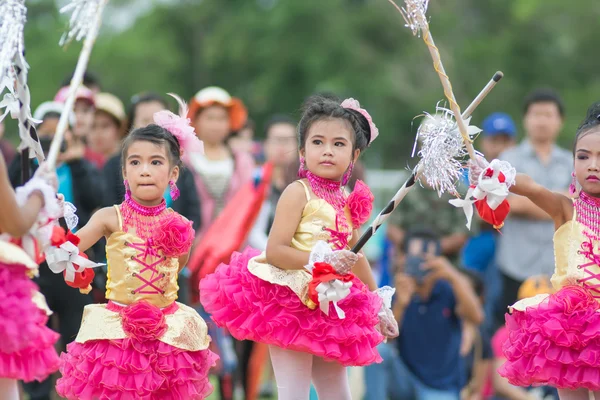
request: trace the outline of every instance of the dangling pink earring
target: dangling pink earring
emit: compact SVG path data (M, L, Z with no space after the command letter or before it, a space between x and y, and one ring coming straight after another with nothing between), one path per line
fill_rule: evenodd
M126 179L123 181L124 185L126 194L129 198L131 196L131 192L129 184L127 179Z
M352 175L354 164L355 163L351 162L348 168L344 174L342 180L342 186L346 186L348 183Z
M180 192L176 184L172 179L171 181L169 181L170 190L170 194L173 201L177 200L179 198L180 194Z
M572 172L572 181L569 187L569 192L572 197L573 197L577 194L576 177L574 172Z
M305 173L307 172L305 166L305 159L302 155L300 158L300 164L298 172L298 177L301 178L306 178L307 174Z

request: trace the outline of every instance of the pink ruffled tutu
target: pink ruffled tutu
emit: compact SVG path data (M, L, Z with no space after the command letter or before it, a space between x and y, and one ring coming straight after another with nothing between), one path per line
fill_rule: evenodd
M38 289L37 285L27 276L27 268L22 265L8 265L0 262L0 377L5 378L23 380L27 382L35 380L42 381L57 370L59 366L59 359L54 347L59 335L46 326L48 318L45 312L32 302L32 296Z
M600 319L599 304L586 289L579 286L566 286L534 307L529 307L524 311L513 310L512 315L506 314L506 322L509 333L509 338L502 347L507 361L499 370L500 375L506 377L514 386L534 386L547 385L558 388L571 389L585 388L592 391L600 390Z
M109 302L107 308L113 311L120 312L123 317L123 327L129 338L114 340L90 340L83 343L73 342L67 346L67 353L62 353L60 371L63 377L58 380L56 386L58 394L68 399L97 400L128 400L132 399L147 400L189 400L204 399L213 391L208 379L209 370L216 364L217 356L209 350L193 351L183 350L157 340L166 331L166 325L160 315L170 313L172 307L163 309L141 302L124 308Z
M251 340L297 351L310 353L329 361L334 361L346 366L362 366L382 361L376 347L384 338L376 329L379 322L377 315L382 303L378 295L373 293L358 279L354 278L350 294L337 304L346 314L345 319L339 319L332 306L328 317L318 308L310 310L289 287L269 283L253 275L247 268L248 261L260 253L253 249L246 249L242 254L234 253L231 258L230 265L221 264L214 273L207 276L200 283L200 301L216 324L227 329L237 340Z

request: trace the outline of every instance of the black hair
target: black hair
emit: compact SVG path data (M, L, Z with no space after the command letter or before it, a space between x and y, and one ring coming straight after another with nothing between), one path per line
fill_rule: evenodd
M526 115L531 105L538 103L553 103L557 106L560 116L564 118L565 109L564 104L557 92L552 89L548 88L539 88L529 93L525 98L523 106L523 114Z
M371 136L371 132L369 123L365 117L359 112L355 110L341 107L339 99L329 97L317 96L312 96L304 103L303 110L303 114L298 126L299 148L304 149L308 131L314 122L324 119L331 118L339 118L348 121L352 127L354 132L354 149L364 150L369 144Z
M127 132L131 131L135 118L136 114L137 106L141 104L153 102L157 102L163 105L165 109L169 109L169 105L165 97L153 92L147 92L145 93L137 94L133 96L130 100L130 104L127 116L128 121Z
M274 114L268 119L265 125L265 137L268 138L269 132L273 126L280 124L290 125L295 128L297 123L294 119L289 116L285 114Z
M246 123L237 131L231 131L231 133L226 137L225 142L228 143L230 139L234 138L239 137L240 132L245 129L250 129L253 133L254 135L256 125L253 119L247 118ZM216 103L213 105L221 105L217 103Z
M578 128L576 132L575 140L573 146L573 154L575 154L576 148L578 142L581 138L589 133L594 129L600 127L600 102L595 102L588 108L585 119L581 123Z
M89 87L94 86L101 87L100 81L96 74L92 72L88 71L85 71L83 77L83 85L89 88ZM62 83L61 87L69 86L73 77L74 73L65 78Z
M177 166L181 168L182 164L180 154L180 144L176 137L172 135L169 131L155 124L151 124L147 126L135 129L129 133L129 134L123 141L121 157L122 163L122 167L124 168L126 161L128 149L134 142L141 141L146 141L159 146L166 146L170 163L172 167Z

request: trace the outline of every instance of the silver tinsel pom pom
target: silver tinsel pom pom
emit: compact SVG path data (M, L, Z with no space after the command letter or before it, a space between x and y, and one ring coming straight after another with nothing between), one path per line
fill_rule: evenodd
M405 0L404 2L405 6L401 8L400 11L406 23L406 27L410 28L414 36L415 35L420 35L420 31L426 27L428 23L427 21L426 14L429 0Z
M71 12L68 31L64 33L60 40L59 45L63 46L69 43L74 39L78 42L87 36L96 19L95 17L98 11L101 0L72 0L69 4L61 8L60 12L63 13Z
M468 155L452 111L438 105L436 109L436 115L425 114L425 118L417 132L417 140L420 145L420 150L418 154L421 159L419 163L423 166L423 174L429 186L436 190L440 196L446 192L456 194L456 184L462 177L464 173L462 160ZM467 131L472 138L481 131L478 127L470 126ZM464 122L468 127L469 119Z
M0 81L3 81L6 77L10 77L11 83L15 78L13 67L15 56L19 56L23 53L24 45L24 39L23 32L26 19L26 13L25 0L2 0L0 3Z

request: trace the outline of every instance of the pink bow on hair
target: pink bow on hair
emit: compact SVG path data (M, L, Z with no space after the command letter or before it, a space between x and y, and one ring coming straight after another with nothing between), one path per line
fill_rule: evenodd
M168 93L179 103L179 116L168 110L159 111L154 114L154 122L159 126L169 131L172 135L176 137L180 145L182 158L187 162L190 154L197 153L204 154L204 149L203 142L197 138L194 128L190 125L191 119L187 118L188 110L186 103L181 98L174 94Z
M370 126L371 134L369 145L374 141L379 134L379 132L370 115L366 110L360 107L360 103L354 98L348 98L341 103L341 107L348 109L352 109L362 114L367 120Z

